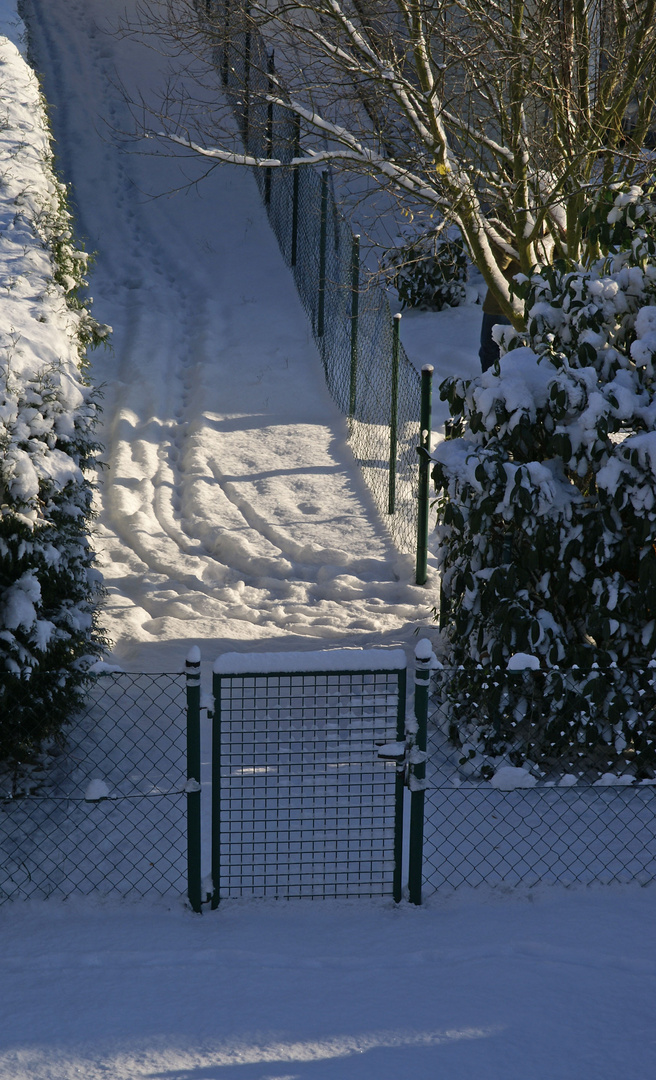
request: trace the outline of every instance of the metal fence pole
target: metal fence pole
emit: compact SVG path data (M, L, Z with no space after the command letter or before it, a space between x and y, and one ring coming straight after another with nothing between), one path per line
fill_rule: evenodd
M266 155L270 160L273 156L273 102L269 100L267 108L266 141ZM264 196L264 201L267 209L271 204L272 167L267 167L265 173ZM272 51L267 60L268 80L268 87L269 95L273 95L274 81L273 83L274 67L274 52Z
M187 754L187 891L189 902L194 912L201 913L201 799L200 776L201 757L200 734L200 654L198 647L192 647L186 661L186 715Z
M317 335L322 338L324 331L325 297L326 271L327 225L328 185L328 171L324 170L321 175L320 218L319 276L318 292Z
M359 319L359 288L360 266L360 235L356 234L352 237L351 260L351 314L350 369L349 412L349 417L353 418L355 414L357 385L358 345Z
M405 785L404 767L397 768L395 784L394 858L393 899L395 903L400 903L402 899L402 884L403 836ZM397 742L401 743L405 740L407 674L405 670L399 672L398 681L397 729L396 734Z
M415 684L414 709L417 728L414 747L411 752L410 777L411 802L410 821L408 890L410 902L420 905L422 901L423 845L425 782L428 707L431 666L433 655L429 641L421 640L415 650Z
M225 87L228 83L229 61L230 14L230 6L231 0L224 0L223 31L223 40L221 60L221 79Z
M391 391L389 464L388 499L388 513L392 515L395 511L398 428L398 392L400 348L400 323L402 317L400 313L394 316L393 323Z
M290 265L292 268L296 267L297 259L298 235L299 209L299 166L293 166L292 189L292 210L291 233L291 246ZM298 158L300 155L300 138L301 120L300 116L294 115L294 134L292 154L293 158Z
M212 781L211 820L211 866L212 886L211 909L216 909L220 901L220 880L221 858L220 836L221 820L221 677L214 672L213 679L213 710L212 733L211 773Z
M417 531L416 585L425 585L427 578L427 562L428 548L430 444L432 417L432 378L434 369L432 365L424 365L422 370L420 424L420 439L418 448L419 462L418 514Z
M250 78L251 56L251 31L249 22L250 10L250 5L247 4L244 9L244 15L246 22L244 42L244 78L242 91L244 112L243 115L243 132L244 146L247 153L249 149L250 105Z

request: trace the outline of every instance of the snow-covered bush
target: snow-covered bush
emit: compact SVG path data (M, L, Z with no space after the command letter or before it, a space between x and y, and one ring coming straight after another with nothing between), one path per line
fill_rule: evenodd
M443 237L433 231L410 239L403 245L388 252L384 261L384 270L387 281L395 287L402 307L439 311L447 307L456 307L463 303L466 297L466 286L468 269L466 256L462 240Z
M611 189L590 209L586 223L591 249L599 254L587 267L548 266L516 285L526 304L527 332L504 328L500 365L471 381L451 377L440 387L452 410L454 438L441 444L436 453L439 551L443 574L444 634L451 662L464 667L451 686L451 737L471 753L508 754L514 765L524 761L603 766L631 763L643 775L653 775L656 757L656 536L656 208L652 191ZM541 671L505 674L507 660L518 651L539 657Z
M87 256L74 245L63 186L55 178L43 103L35 77L12 44L0 37L0 84L5 122L0 126L0 421L0 759L23 760L47 736L55 734L70 715L88 667L102 649L102 638L94 623L98 587L88 539L92 493L90 478L97 449L93 434L98 405L83 373L85 347L104 339L109 330L94 321L78 294L84 283Z

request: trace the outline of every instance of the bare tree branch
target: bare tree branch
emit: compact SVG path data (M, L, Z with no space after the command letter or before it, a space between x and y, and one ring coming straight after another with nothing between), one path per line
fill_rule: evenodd
M558 255L576 261L585 255L587 242L581 226L582 210L598 188L611 182L636 182L653 172L652 153L642 145L650 139L656 105L656 0L252 0L140 0L135 21L122 25L122 34L136 34L175 59L185 78L171 83L164 101L148 103L149 120L136 126L142 136L180 145L203 158L264 168L311 167L326 163L365 176L413 211L422 205L457 227L502 310L519 326L521 304L509 294L508 260L525 271ZM250 153L240 146L221 85L226 63L244 65L244 52L259 34L276 55L276 72L263 62L264 50L252 50L248 114L273 104L299 119L303 126L302 152L287 160Z

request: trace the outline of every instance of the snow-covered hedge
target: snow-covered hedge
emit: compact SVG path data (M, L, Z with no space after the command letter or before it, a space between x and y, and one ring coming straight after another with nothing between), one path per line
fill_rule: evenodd
M35 76L12 43L0 37L0 92L2 103L0 147L0 758L23 756L45 736L54 733L70 713L86 666L101 652L101 637L94 624L98 588L88 538L92 492L90 479L97 447L93 437L98 405L83 373L85 348L103 339L109 329L96 323L77 296L84 283L87 256L74 245L64 188L55 178L43 100Z
M444 599L448 614L444 631L449 660L469 669L454 689L452 736L472 753L509 754L514 765L524 760L603 766L628 762L650 776L656 765L656 697L653 664L656 639L656 209L652 190L610 190L590 211L586 228L599 257L586 267L550 266L517 284L526 304L527 332L504 329L500 366L471 381L451 377L440 389L452 408L454 438L438 447L435 472ZM539 657L541 673L490 679L491 668L503 670L510 656L520 651ZM566 694L552 672L559 666L568 671Z

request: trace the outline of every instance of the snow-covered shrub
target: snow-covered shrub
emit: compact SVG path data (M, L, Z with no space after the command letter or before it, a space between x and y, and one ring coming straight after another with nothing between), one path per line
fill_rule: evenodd
M91 472L97 447L92 434L99 406L83 374L85 347L104 339L109 330L94 321L78 294L85 282L86 255L74 245L63 186L55 178L43 103L34 75L8 40L0 38L0 76L5 122L0 129L0 401L0 759L23 760L47 736L55 734L71 714L88 666L102 650L102 638L94 623L98 586L88 539L92 495Z
M395 287L402 307L439 311L447 307L457 307L466 299L467 259L462 241L441 236L433 232L423 234L388 252L384 261L384 268L387 281Z
M508 754L512 761L608 766L628 762L644 775L653 775L656 759L656 684L653 661L656 643L656 207L649 189L610 190L589 212L587 224L591 248L602 254L585 267L549 266L517 284L526 304L527 332L504 328L500 365L470 382L454 377L443 382L440 394L450 402L455 438L439 445L434 473L438 494L438 532L446 617L444 634L451 662L464 667L450 688L453 739L473 753ZM541 671L506 675L507 660L518 651L539 657Z

